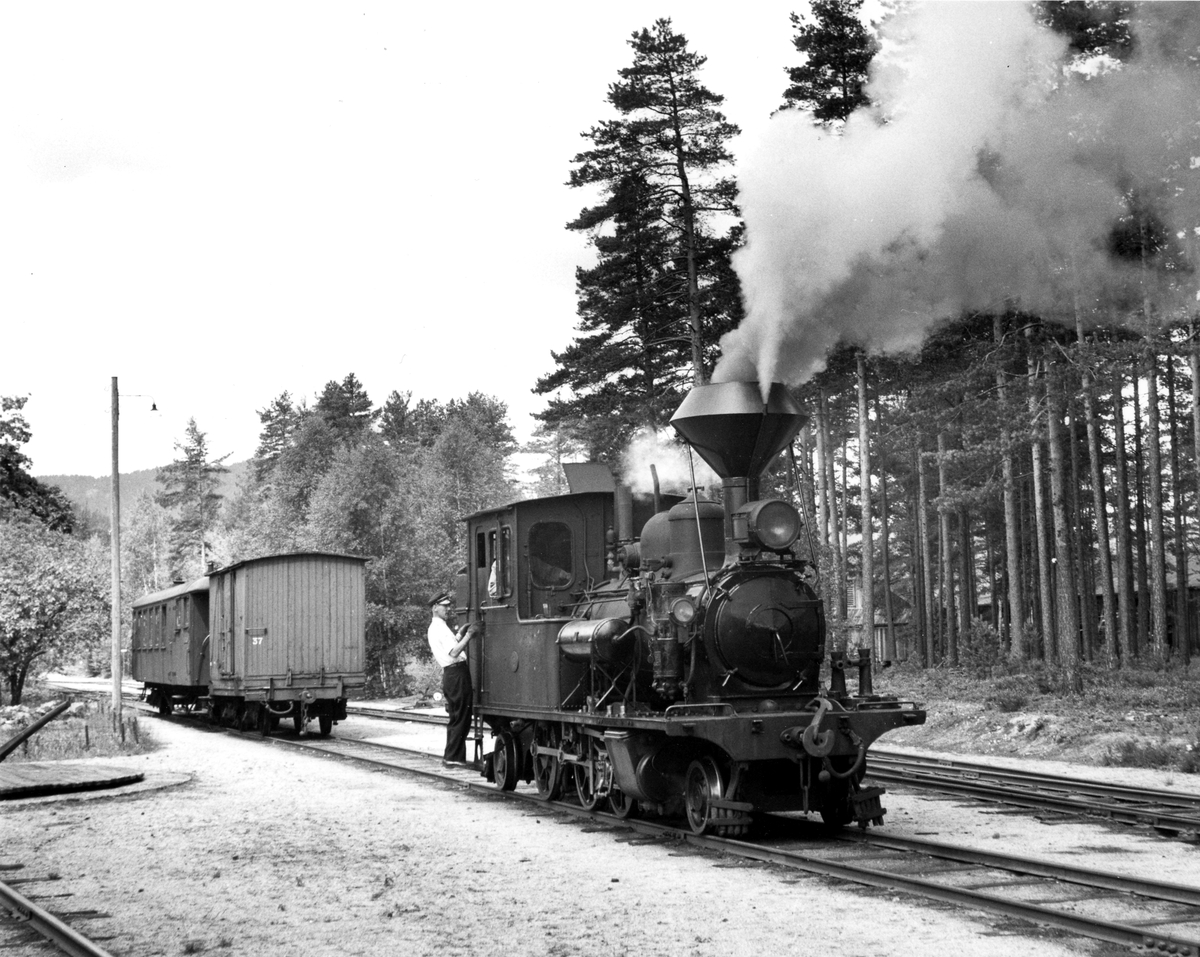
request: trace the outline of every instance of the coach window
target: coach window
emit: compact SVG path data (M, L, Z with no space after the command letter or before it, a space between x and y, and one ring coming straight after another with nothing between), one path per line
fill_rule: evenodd
M535 587L551 589L566 587L573 579L573 543L569 526L560 522L539 522L531 527L528 539L528 549L531 579Z

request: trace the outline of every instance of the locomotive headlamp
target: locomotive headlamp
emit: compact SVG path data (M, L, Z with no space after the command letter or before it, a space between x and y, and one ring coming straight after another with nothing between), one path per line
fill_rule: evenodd
M671 604L669 610L669 615L672 621L679 625L688 625L696 618L696 606L690 597L682 597L674 600Z
M733 536L736 541L779 552L788 549L800 535L801 521L798 511L787 502L776 499L748 503L733 514Z

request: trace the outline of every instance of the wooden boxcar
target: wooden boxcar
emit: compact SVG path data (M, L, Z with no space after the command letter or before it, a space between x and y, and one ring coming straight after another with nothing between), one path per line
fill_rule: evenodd
M325 553L297 553L246 560L212 572L209 577L209 604L211 643L207 683L215 722L252 724L267 732L283 716L291 716L298 731L310 720L317 719L322 734L328 734L334 722L345 719L347 696L365 687L365 558Z
M132 676L145 684L148 700L166 715L177 705L191 707L205 701L214 722L270 730L284 717L291 717L298 732L315 719L323 735L346 716L347 696L365 687L365 558L347 555L307 552L254 558L212 571L208 576L143 597L133 603Z
M208 658L209 578L203 577L189 583L179 583L170 588L139 598L132 607L131 675L146 685L150 704L158 706L160 713L169 713L176 701L192 706L208 692Z

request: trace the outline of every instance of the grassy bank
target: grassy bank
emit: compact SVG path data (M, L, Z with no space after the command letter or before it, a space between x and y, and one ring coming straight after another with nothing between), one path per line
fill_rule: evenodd
M5 759L6 763L29 761L50 761L143 753L153 749L153 744L145 733L137 713L126 708L120 716L114 716L110 700L103 698L96 700L76 700L68 712L54 719L23 742ZM65 698L61 693L35 686L20 706L0 708L0 746L11 739Z

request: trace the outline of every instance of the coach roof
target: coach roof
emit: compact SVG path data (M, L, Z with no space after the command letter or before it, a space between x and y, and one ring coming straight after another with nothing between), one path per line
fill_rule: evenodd
M209 580L206 575L186 583L177 583L170 588L158 591L141 597L132 602L132 607L137 608L148 605L155 604L197 592L208 592Z

